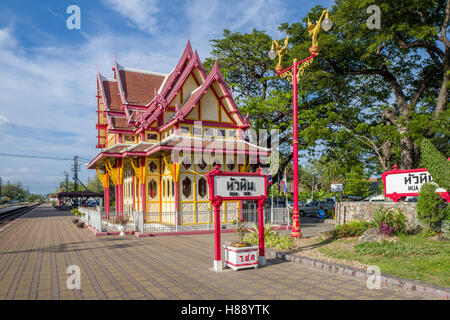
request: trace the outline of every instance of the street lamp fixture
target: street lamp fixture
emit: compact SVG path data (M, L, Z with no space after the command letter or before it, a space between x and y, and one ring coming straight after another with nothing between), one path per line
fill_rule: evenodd
M298 139L297 118L298 114L297 109L297 84L301 75L303 75L305 68L311 64L313 60L319 53L319 47L317 42L317 38L321 28L326 31L330 30L332 26L332 21L330 20L328 10L323 10L320 19L316 21L316 25L312 24L308 18L308 25L307 29L312 39L312 45L309 49L311 56L300 61L293 59L293 65L284 70L281 64L282 57L287 50L289 35L287 37L284 41L283 47L275 40L272 41L271 49L268 53L269 59L274 60L278 55L278 63L275 68L277 73L276 75L282 78L287 78L292 81L293 85L293 199L293 219L291 237L301 238L300 224L298 204Z

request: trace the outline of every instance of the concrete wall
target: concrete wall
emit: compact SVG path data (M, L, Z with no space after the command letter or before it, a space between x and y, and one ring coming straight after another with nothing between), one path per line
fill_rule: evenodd
M417 202L337 202L336 205L336 225L347 223L356 220L371 221L376 212L379 207L389 208L393 209L398 208L404 213L409 222L413 222L417 223L418 221L416 210Z

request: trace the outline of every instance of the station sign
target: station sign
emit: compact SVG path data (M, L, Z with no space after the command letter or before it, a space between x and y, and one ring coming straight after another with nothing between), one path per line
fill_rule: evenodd
M225 198L234 197L254 197L265 196L266 192L265 177L261 176L214 176L214 196L220 196Z
M397 201L403 197L410 196L418 196L421 186L426 183L433 183L433 178L426 168L406 170L398 170L396 165L394 169L383 173L382 177L385 188L385 196ZM445 189L437 187L436 192L441 194L442 197L446 199L448 197L448 193Z

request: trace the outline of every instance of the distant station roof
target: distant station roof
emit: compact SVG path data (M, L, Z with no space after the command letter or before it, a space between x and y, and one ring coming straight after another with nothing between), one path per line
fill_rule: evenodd
M103 193L99 193L86 191L74 191L72 192L61 192L57 194L57 197L59 198L70 197L68 198L81 197L102 197L104 196Z

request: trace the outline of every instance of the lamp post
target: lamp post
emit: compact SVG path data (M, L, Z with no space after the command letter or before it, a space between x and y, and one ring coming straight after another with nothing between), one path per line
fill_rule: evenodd
M292 79L293 89L293 203L293 220L291 237L301 238L299 211L298 206L298 139L297 116L297 85L299 78L303 73L306 67L312 63L314 58L319 54L319 49L317 41L317 37L321 28L326 31L330 30L332 26L332 23L329 17L328 10L323 10L320 19L316 21L316 25L312 24L308 19L308 29L309 34L312 38L312 46L309 48L310 56L300 61L293 59L293 65L284 70L281 64L282 57L287 50L289 36L288 34L283 46L279 45L276 40L272 41L271 49L268 54L269 58L273 60L278 56L278 63L275 69L278 77Z

